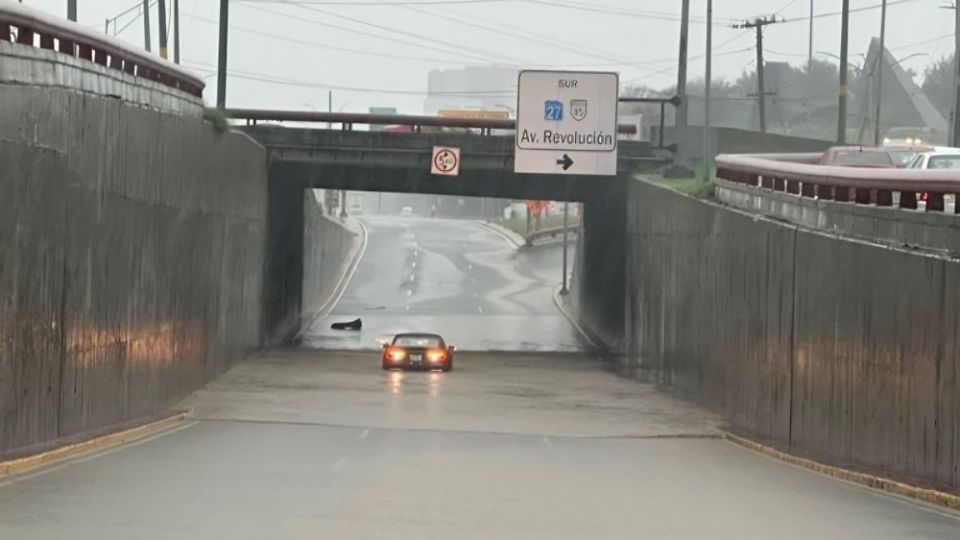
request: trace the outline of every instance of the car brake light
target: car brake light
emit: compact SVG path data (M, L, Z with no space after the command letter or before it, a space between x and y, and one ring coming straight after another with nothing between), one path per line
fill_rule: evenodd
M392 361L402 361L406 356L406 351L402 349L396 348L389 348L386 353L387 358Z
M442 350L431 350L427 352L427 357L429 361L434 362L440 362L446 359L446 352Z

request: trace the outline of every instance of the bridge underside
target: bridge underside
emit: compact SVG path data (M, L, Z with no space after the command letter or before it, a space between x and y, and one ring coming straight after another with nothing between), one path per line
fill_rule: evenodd
M518 175L513 172L513 137L503 136L483 136L465 133L431 133L411 134L298 129L257 125L244 130L269 150L268 241L265 322L269 342L276 343L290 339L299 328L303 274L304 215L303 194L305 189L332 189L546 200L567 200L584 202L583 230L576 272L575 289L580 296L581 311L594 321L603 320L607 343L617 342L623 331L623 248L625 236L625 194L630 171L661 163L647 143L623 142L619 150L621 175L613 177L570 175ZM462 151L459 176L439 176L429 173L433 146L457 146Z
M513 172L514 140L512 136L483 136L466 133L387 133L265 127L249 127L244 130L270 151L271 181L290 182L309 188L493 197L512 199L568 200L585 201L604 191L612 182L612 178L580 175L520 175ZM621 141L619 170L624 174L645 166L651 167L663 163L646 143ZM460 147L461 162L459 176L441 176L430 174L430 162L434 145Z

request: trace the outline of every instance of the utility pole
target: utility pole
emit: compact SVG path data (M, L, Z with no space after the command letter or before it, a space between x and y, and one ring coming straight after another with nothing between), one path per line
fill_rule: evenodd
M159 30L159 51L161 58L166 59L168 58L168 42L166 6L166 0L157 0L158 6Z
M151 50L151 36L150 13L150 0L143 0L143 14L144 30L145 50L150 53Z
M950 145L956 147L960 142L960 6L954 1L955 29L954 76L954 90L953 113L951 117L951 122Z
M840 145L845 144L846 140L847 110L847 87L848 53L849 13L849 0L842 0L842 15L839 83L838 96L838 132L837 141Z
M710 133L711 131L711 101L712 79L712 33L713 15L712 0L707 0L706 41L705 72L704 111L703 134L702 148L703 154L704 182L710 182L713 157Z
M77 21L77 0L67 0L67 12L68 20L75 22Z
M179 4L179 0L173 0L173 21L174 43L174 61L176 64L180 64L180 25Z
M812 73L813 59L813 45L814 23L814 0L810 0L809 34L808 43L808 75Z
M218 72L217 82L218 86L217 91L217 108L221 110L225 109L226 101L227 69L228 29L229 21L229 0L220 0L219 37Z
M678 71L677 94L680 99L680 102L676 109L675 125L678 130L685 128L687 124L688 101L686 91L688 48L689 18L689 0L682 0L680 40L679 51ZM678 132L677 137L681 136Z
M874 146L880 146L880 125L882 97L882 83L883 73L886 66L885 57L885 30L886 22L887 0L882 0L881 9L881 21L879 51L877 59L878 65L876 66L877 72L876 106L874 120Z
M751 21L745 21L734 26L734 28L748 29L753 28L756 32L757 73L757 92L760 132L766 133L766 109L765 104L767 94L765 90L764 65L763 54L763 29L765 26L779 22L774 15L762 18L758 17Z

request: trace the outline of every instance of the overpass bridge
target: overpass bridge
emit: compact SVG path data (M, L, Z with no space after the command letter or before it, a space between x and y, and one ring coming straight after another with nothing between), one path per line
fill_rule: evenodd
M934 215L941 232L955 230L955 213L945 213L960 181L949 173L851 173L756 156L720 159L719 202L688 197L623 174L605 181L598 197L587 179L570 191L587 203L578 297L566 307L617 355L604 360L588 354L465 354L452 375L381 373L368 353L260 348L273 323L290 313L296 251L277 250L279 230L295 231L305 187L356 174L372 189L443 190L419 173L394 183L362 170L365 163L423 168L419 156L434 134L394 137L250 127L252 135L278 136L276 153L242 133L217 134L200 120L202 81L165 62L6 1L0 4L0 212L0 536L13 538L118 535L131 537L210 536L431 536L651 536L681 539L727 534L743 538L956 538L960 461L958 367L960 264L953 252L871 240L844 215L929 229ZM188 407L192 416L172 429L116 436L138 442L48 466L52 446L78 452L77 443L167 414L172 407ZM487 171L509 172L506 137L461 134L458 140ZM937 508L830 481L738 449L728 439L836 476L940 504ZM529 293L518 270L512 282L491 284L501 300ZM476 171L459 185L479 193L489 189ZM369 149L373 144L394 144L403 158ZM279 148L284 138L308 143L306 148ZM915 209L909 193L934 195Z
M377 191L518 199L578 201L584 203L583 229L577 275L583 308L595 314L604 329L622 327L620 311L612 308L622 297L622 264L615 263L623 254L615 247L623 243L624 189L634 173L652 170L669 162L669 150L648 142L621 140L618 146L618 176L610 177L580 175L516 174L513 169L514 135L493 133L514 128L512 121L443 118L399 115L373 115L290 111L230 110L228 116L248 124L240 129L266 148L268 157L268 282L274 285L267 291L266 320L270 343L282 342L294 336L299 329L303 275L303 194L305 189L332 189L358 191ZM434 145L459 147L462 162L457 177L431 175L430 162ZM355 124L411 126L409 133L350 130ZM346 129L323 129L261 124L269 121L284 122L342 124ZM472 130L477 133L427 132L425 128ZM621 131L629 133L636 126L621 126Z

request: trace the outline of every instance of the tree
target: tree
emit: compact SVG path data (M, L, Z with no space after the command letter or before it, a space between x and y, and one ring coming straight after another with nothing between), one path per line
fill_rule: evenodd
M950 118L953 95L954 63L953 54L940 58L926 68L921 89L945 118Z

